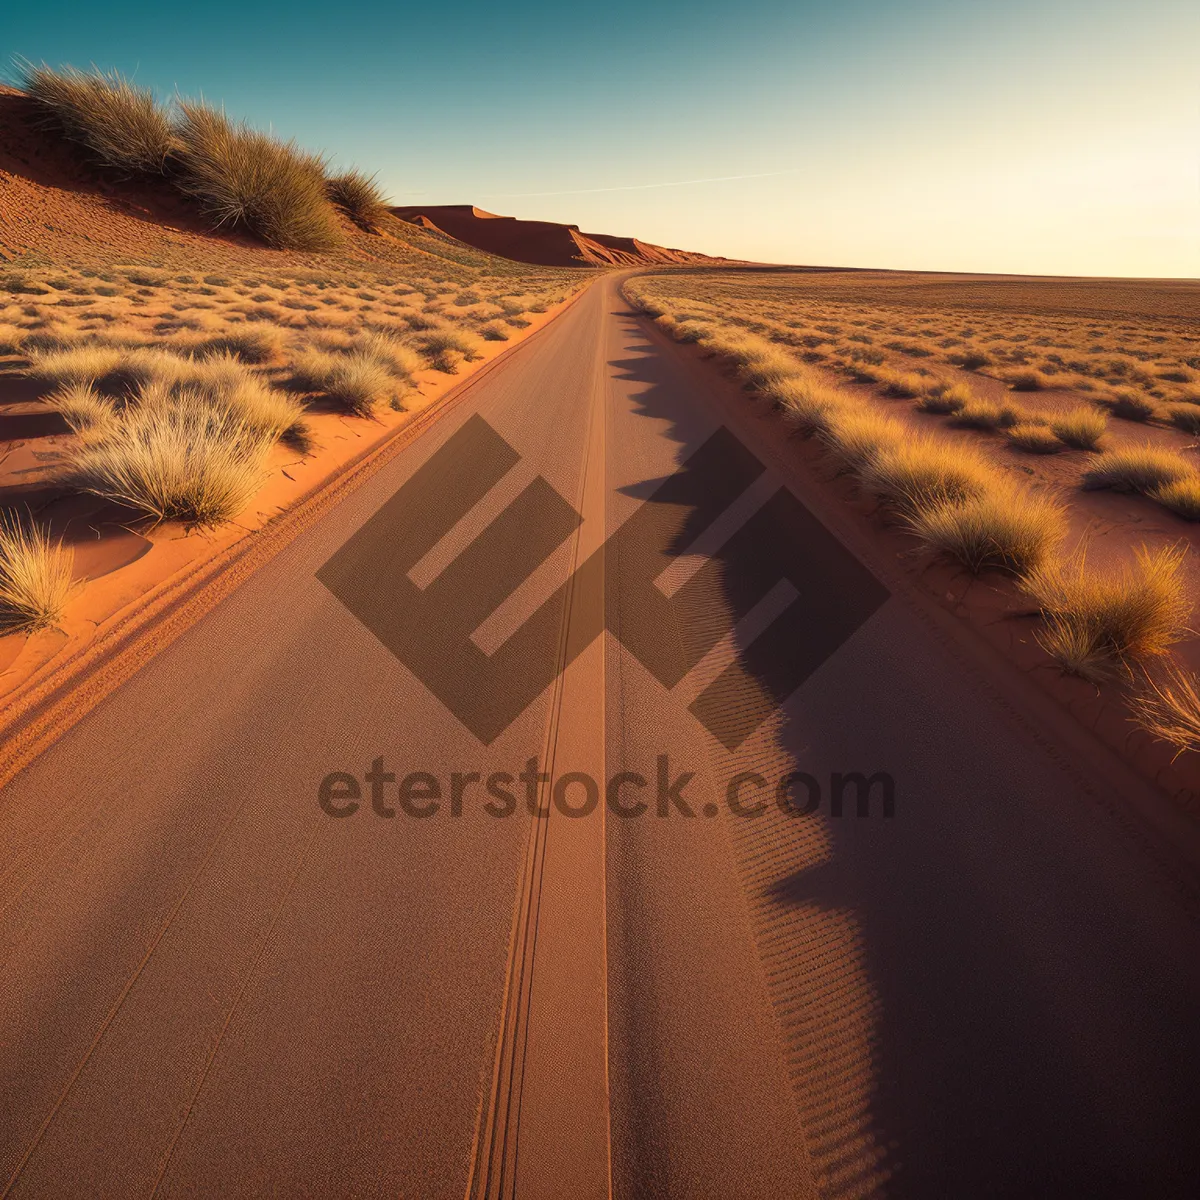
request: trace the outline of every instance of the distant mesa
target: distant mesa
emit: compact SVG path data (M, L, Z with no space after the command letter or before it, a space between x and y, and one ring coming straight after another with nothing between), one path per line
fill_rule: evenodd
M396 206L391 211L401 219L453 238L477 249L520 262L552 267L593 266L630 266L656 263L695 264L728 261L697 253L662 247L633 238L581 232L578 226L545 221L523 220L491 213L472 205Z

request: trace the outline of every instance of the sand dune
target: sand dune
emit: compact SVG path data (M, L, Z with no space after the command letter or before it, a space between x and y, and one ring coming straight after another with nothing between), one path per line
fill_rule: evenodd
M491 213L472 205L397 206L391 210L403 220L446 235L481 250L518 261L545 266L624 266L648 263L693 264L726 262L703 254L658 246L634 238L582 232L577 225L519 219Z

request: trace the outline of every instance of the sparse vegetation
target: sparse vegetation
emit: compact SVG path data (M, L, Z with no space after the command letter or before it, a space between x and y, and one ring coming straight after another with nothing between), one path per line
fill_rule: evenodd
M1187 597L1183 571L1184 553L1181 547L1153 551L1140 548L1133 563L1118 571L1091 569L1082 552L1068 559L1042 565L1026 577L1023 587L1038 602L1048 622L1039 637L1045 649L1069 672L1097 681L1109 676L1115 666L1161 655L1183 636L1191 607Z
M921 541L935 551L955 559L976 573L988 568L1002 569L1018 575L1040 568L1056 551L1066 534L1066 517L1061 505L1026 489L993 483L988 489L958 502L947 502L915 508L908 517L909 525Z
M61 620L72 591L73 553L48 537L40 528L10 512L0 512L0 633L31 632L57 624Z
M1200 475L1190 475L1163 484L1148 492L1149 497L1167 509L1190 521L1200 521Z
M1190 435L1200 434L1200 408L1194 404L1183 402L1185 403L1173 403L1166 406L1166 411L1169 419L1175 427Z
M223 113L202 103L181 101L177 133L181 166L180 187L198 200L202 208L217 226L246 227L272 247L310 251L331 251L342 239L331 204L325 192L324 162L289 142L280 142L245 125L232 122Z
M770 385L766 390L786 419L800 428L809 432L826 428L832 415L845 403L835 389L821 382L808 371L788 378L781 379Z
M1127 420L1141 422L1148 421L1156 415L1157 407L1150 399L1136 393L1125 391L1114 395L1108 405L1112 415Z
M1145 445L1114 450L1095 460L1083 477L1083 487L1091 489L1106 489L1135 492L1147 494L1168 484L1183 480L1195 474L1192 465L1179 454Z
M1064 449L1064 444L1051 427L1045 425L1032 423L1024 423L1010 427L1007 431L1007 437L1010 445L1029 453L1044 454L1058 453Z
M298 385L308 390L319 392L352 414L367 417L375 415L376 409L398 390L391 372L376 357L361 351L342 354L309 349L299 355L293 366L293 377Z
M200 393L186 390L150 403L133 405L107 436L81 444L71 456L63 480L79 489L125 505L159 522L175 520L189 528L214 526L232 519L248 505L262 482L270 436L247 427L227 410L222 410Z
M926 392L919 400L916 407L921 411L942 415L957 413L966 408L972 408L978 403L970 388L963 384L955 384L940 390Z
M1130 705L1134 721L1151 735L1173 745L1179 752L1200 750L1200 686L1195 675L1174 663L1168 662L1159 667L1143 672L1130 699Z
M1072 313L1067 286L1029 284L1028 293L1052 296L1045 311L1025 313L1005 308L1013 292L1004 288L994 309L974 297L985 289L975 281L930 283L930 293L899 280L838 273L714 274L645 276L626 284L626 294L676 341L691 340L738 363L741 373L770 397L786 420L817 439L929 549L970 569L1006 571L1037 598L1043 619L1037 641L1068 670L1098 681L1119 673L1125 681L1186 633L1187 602L1182 549L1142 550L1126 569L1094 569L1075 554L1062 557L1068 534L1069 460L1058 468L1001 455L994 437L948 439L935 423L896 419L880 394L910 399L914 410L947 418L946 425L984 435L1000 432L1012 448L1048 455L1068 448L1093 452L1079 479L1085 489L1108 488L1138 493L1189 520L1200 520L1200 472L1190 456L1159 445L1128 445L1129 428L1109 430L1109 415L1200 434L1200 338L1178 302L1173 326L1133 316ZM927 307L922 295L961 288L960 307ZM1190 736L1200 748L1200 686L1193 681ZM1019 404L1002 398L1002 387L1031 395ZM1042 392L1074 393L1074 408ZM1158 735L1171 740L1170 721L1162 717ZM970 385L951 369L977 371ZM837 386L837 377L875 388ZM1025 472L1041 483L1019 482ZM770 365L756 372L753 359Z
M66 385L48 397L48 403L59 412L74 433L83 434L108 430L116 419L116 412L111 401L95 392L89 383L76 383Z
M386 200L374 177L357 170L353 170L327 178L325 186L328 197L358 225L370 232L376 232L389 213Z
M454 373L461 362L476 359L481 353L482 347L480 338L464 330L449 328L434 328L421 333L417 341L432 368L449 373Z
M279 356L284 346L284 336L277 327L265 324L261 324L250 327L226 330L204 340L200 347L201 353L231 354L245 362L255 364L265 364Z
M84 147L96 162L112 171L126 176L164 173L175 147L175 137L169 117L159 108L150 90L137 87L118 73L86 72L70 67L55 72L45 65L22 64L21 85L43 110L45 122L57 126L66 137Z
M998 403L977 400L950 414L949 423L954 426L980 430L1010 429L1021 424L1037 424L1030 414L1014 404Z
M1061 415L1052 421L1051 427L1055 435L1068 447L1096 451L1108 425L1103 414L1093 409L1080 407Z
M916 436L887 447L868 461L863 468L862 477L867 488L901 510L911 513L948 503L959 503L986 493L991 477L991 470L986 462L962 448L928 436Z

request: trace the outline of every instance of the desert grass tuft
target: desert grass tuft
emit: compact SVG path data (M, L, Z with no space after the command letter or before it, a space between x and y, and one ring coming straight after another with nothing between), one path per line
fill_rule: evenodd
M75 383L65 385L47 397L48 404L60 413L72 431L78 434L102 433L111 428L117 417L116 410L110 400L94 391L91 385L86 383Z
M355 344L355 348L379 362L389 371L398 378L407 379L422 368L424 364L419 353L393 336L376 330L371 330L364 334Z
M99 164L122 175L163 174L176 142L170 121L149 90L137 87L116 72L106 74L99 71L84 72L70 66L57 72L44 65L22 64L21 81L25 91L37 102L48 122L58 127L68 139L84 147Z
M1180 547L1168 547L1153 551L1141 546L1132 565L1126 564L1121 571L1089 569L1084 554L1040 566L1025 578L1022 587L1036 599L1048 621L1038 640L1067 671L1097 681L1107 677L1117 665L1160 655L1183 636L1190 609L1183 569L1185 551Z
M201 353L232 354L245 363L264 364L278 357L284 346L284 333L274 325L256 324L249 327L229 330L205 339L200 348Z
M898 446L903 443L907 433L903 425L870 407L847 404L832 413L825 428L819 433L834 455L854 470L860 470L884 451Z
M78 489L130 507L158 521L179 521L189 528L216 526L231 519L248 505L263 479L265 458L271 443L270 436L252 429L199 393L184 391L160 402L131 407L108 437L83 444L69 459L63 480Z
M1082 485L1087 490L1108 489L1122 491L1149 493L1171 483L1187 479L1195 474L1192 464L1180 455L1148 445L1114 450L1095 460L1083 476Z
M916 511L949 502L958 503L987 492L995 473L984 460L958 446L926 437L911 437L897 445L886 448L865 465L862 471L862 479L868 489L903 511Z
M777 381L799 373L803 367L795 358L767 339L745 330L716 330L704 341L707 346L735 362L743 375L755 387L766 388Z
M1014 391L1029 392L1047 389L1055 387L1055 381L1050 377L1039 371L1031 369L1018 369L1013 371L1005 371L1000 375Z
M1107 403L1113 416L1130 421L1147 422L1159 412L1157 406L1151 399L1134 392L1125 391L1117 394Z
M827 428L834 414L841 410L847 402L845 396L833 388L821 382L812 374L805 372L775 381L765 389L768 395L774 402L786 421L808 432Z
M1177 428L1191 435L1200 434L1200 407L1190 403L1181 402L1168 404L1166 408L1166 413L1172 424Z
M1008 429L1021 424L1036 424L1027 411L1014 404L994 403L982 400L975 400L950 415L949 422L953 426L978 430Z
M475 335L463 330L448 328L433 328L425 331L416 339L430 366L445 373L454 373L461 361L474 359L480 356L482 351L481 340Z
M1051 428L1056 436L1067 446L1078 449L1097 451L1101 439L1106 431L1107 421L1103 413L1091 408L1080 407L1059 416L1052 421Z
M22 350L26 333L19 326L5 322L0 324L0 355L19 354Z
M882 368L875 378L883 394L901 398L914 398L926 394L931 388L932 381L914 372L898 372Z
M1167 509L1190 521L1200 521L1200 475L1191 475L1164 484L1147 492L1149 497Z
M376 232L389 212L386 200L375 178L356 169L325 179L325 190L330 200L362 228L370 232Z
M1053 500L1017 486L997 481L985 491L959 502L944 502L916 509L907 517L910 528L924 544L936 552L957 560L976 574L991 567L1022 575L1040 567L1049 560L1064 538L1067 524L1063 507Z
M1129 700L1132 718L1137 725L1154 736L1176 747L1178 752L1200 750L1200 686L1195 675L1171 661L1158 668L1143 672Z
M941 388L928 391L920 397L916 406L918 410L936 414L954 414L977 402L975 395L967 385L958 383Z
M290 142L281 142L240 123L231 122L224 114L202 103L181 102L177 132L181 165L180 188L197 199L216 226L246 227L273 248L320 252L335 248L342 241L334 211L325 191L324 163Z
M340 354L310 349L298 356L293 366L293 378L298 385L312 391L319 392L354 415L366 417L373 416L378 406L396 394L396 382L388 368L376 358L362 351Z
M101 346L88 346L65 350L35 351L31 353L32 365L30 373L36 378L60 385L92 384L114 371L122 362L122 354L116 348Z
M73 552L50 539L45 532L11 512L2 512L0 516L0 633L32 632L55 625L60 621L72 591Z
M510 340L510 332L501 321L496 320L488 322L479 328L480 335L486 340L495 341L505 341Z
M1063 443L1050 427L1038 424L1023 423L1009 428L1006 432L1009 444L1028 453L1049 454L1060 452L1065 448Z

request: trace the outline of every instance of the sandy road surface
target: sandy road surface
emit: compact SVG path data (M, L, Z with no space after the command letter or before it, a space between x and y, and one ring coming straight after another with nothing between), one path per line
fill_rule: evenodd
M921 609L834 512L813 520L816 493L794 478L769 421L626 313L610 277L476 385L445 419L294 542L27 768L0 796L0 1192L17 1196L205 1195L639 1197L1190 1195L1200 1167L1194 1120L1200 1095L1200 958L1189 869L1140 830L1134 784L1078 742L1059 754L965 650ZM879 779L867 815L830 816L833 772L892 778L896 812L884 817ZM726 785L739 774L747 806L794 773L792 799L819 794L815 811L733 816ZM565 815L589 800L587 775L648 812ZM530 819L521 774L530 760L565 786L534 778L531 798L551 816ZM331 817L317 803L330 772L356 775L330 788ZM705 447L729 465L716 473L693 457Z

